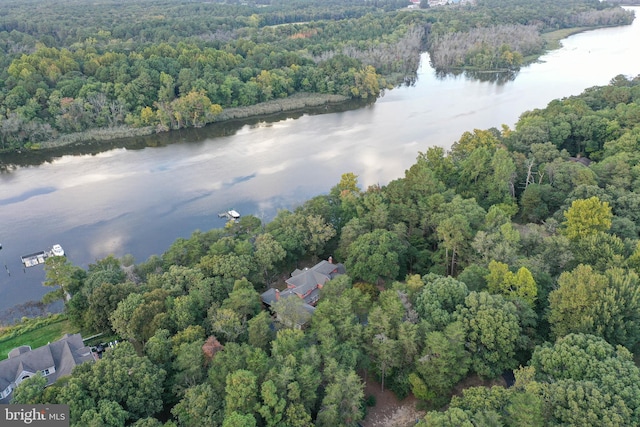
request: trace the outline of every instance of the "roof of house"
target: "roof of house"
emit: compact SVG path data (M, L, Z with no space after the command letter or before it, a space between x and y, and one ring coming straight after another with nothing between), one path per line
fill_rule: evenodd
M313 270L322 274L329 276L343 264L334 264L329 262L325 260L323 260L311 268Z
M279 292L279 297L277 294L278 291L274 289L269 289L261 295L262 300L265 304L272 305L278 298L285 298L291 295L296 294L304 299L306 304L314 304L319 299L319 287L339 274L345 274L346 272L343 264L334 264L326 260L322 260L311 268L297 269L292 272L290 278L286 282L288 289Z
M271 288L265 292L261 294L262 301L266 304L268 305L272 305L275 301L277 301L276 293L277 289Z
M77 365L93 359L90 348L85 346L80 334L66 334L60 340L32 350L27 346L22 346L9 352L9 358L0 362L0 391L4 390L11 384L15 382L19 375L23 372L34 374L45 369L55 367L55 371L46 377L49 385L61 377L70 374L73 368ZM9 397L5 397L0 403L8 401Z
M309 270L304 274L300 274L296 276L290 278L285 282L291 287L292 287L297 294L303 295L311 290L316 288L318 285L322 285L331 279L329 276L318 272L313 270Z
M13 349L8 353L8 357L10 358L15 357L23 353L25 353L31 351L31 347L27 345L22 345L24 346L20 346Z

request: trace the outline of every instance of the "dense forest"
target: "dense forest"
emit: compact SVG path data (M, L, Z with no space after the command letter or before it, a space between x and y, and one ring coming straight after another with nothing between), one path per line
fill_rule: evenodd
M124 341L97 362L76 367L72 375L45 389L46 379L36 376L19 384L13 402L70 404L72 425L147 426L357 426L372 400L364 394L364 381L375 378L387 392L402 397L412 393L428 411L419 426L628 426L640 424L640 370L634 361L640 350L640 78L615 77L607 86L590 88L579 96L553 101L545 108L524 113L513 128L466 131L447 153L435 146L420 154L404 176L385 185L359 189L357 176L346 172L329 193L312 198L294 210L282 210L269 224L247 215L221 229L194 232L190 238L176 240L166 252L136 265L130 257L101 259L84 271L61 256L46 260L47 285L55 287L47 300L65 299L65 314L83 332L105 332ZM311 265L330 256L347 270L324 285L314 313L301 319L300 298L288 297L273 305L277 318L261 304L261 292L280 286L293 268ZM451 398L454 387L469 376L491 379L514 370L514 386L472 387Z
M629 24L634 14L608 3L595 0L544 0L533 3L525 0L480 0L475 4L408 10L408 0L342 1L203 2L188 0L109 0L90 4L81 0L3 0L0 21L0 150L35 149L66 141L86 141L97 137L106 138L203 126L217 119L224 110L284 99L294 94L339 95L344 98L376 98L385 90L414 80L421 52L428 49L436 69L512 70L543 53L547 45L540 34L560 29Z

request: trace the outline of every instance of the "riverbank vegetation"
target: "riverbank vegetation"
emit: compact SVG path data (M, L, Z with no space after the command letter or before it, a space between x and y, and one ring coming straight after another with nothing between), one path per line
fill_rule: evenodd
M532 5L524 0L480 0L475 4L456 7L437 7L420 10L406 8L407 1L386 0L373 3L354 1L232 3L140 0L124 3L114 0L88 5L80 0L55 1L49 0L5 1L6 11L0 19L0 151L46 147L85 140L116 138L190 127L200 127L224 117L227 109L242 107L259 116L265 102L290 98L294 94L308 94L311 104L324 95L375 100L383 91L401 83L410 84L415 78L421 51L428 48L435 68L442 71L463 67L482 71L518 68L524 60L541 54L547 46L539 34L563 28L629 24L634 15L618 7L591 0L543 0ZM283 108L298 108L299 102L282 103Z
M347 172L330 192L313 198L292 211L283 210L267 225L249 214L221 229L194 232L190 238L179 238L163 254L123 269L121 260L109 256L83 270L60 258L54 272L47 267L47 283L57 282L73 296L65 304L65 313L76 329L116 334L127 341L106 353L102 361L78 367L70 377L45 389L36 381L25 380L15 393L35 402L70 404L72 425L206 426L355 426L363 418L366 405L363 382L374 377L385 391L401 397L413 394L428 411L420 426L543 425L617 426L640 424L640 370L633 360L640 354L640 156L640 78L617 77L607 86L590 88L579 96L553 101L545 108L524 113L514 128L465 131L447 154L436 146L420 154L404 176L385 185L360 189L356 175ZM344 263L347 272L323 284L317 306L302 330L290 327L301 319L296 295L276 305L277 318L261 304L261 293L273 286L282 289L289 272L329 258ZM492 379L515 370L513 386L472 387L452 399L454 387L471 376Z

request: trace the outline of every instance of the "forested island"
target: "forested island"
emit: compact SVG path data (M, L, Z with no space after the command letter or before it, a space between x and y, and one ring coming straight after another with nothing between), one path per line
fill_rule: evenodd
M407 9L408 0L354 1L320 1L205 2L169 0L107 1L89 4L81 0L3 0L4 11L0 16L0 151L44 148L58 145L116 138L200 126L234 117L263 114L354 98L375 99L385 90L414 81L421 51L428 50L435 68L442 72L467 69L478 71L513 71L553 46L555 33L631 23L634 14L610 3L593 0L544 0L532 4L524 0L490 0L421 9Z
M579 96L553 101L545 108L524 113L513 128L466 131L447 153L435 146L420 154L404 176L385 185L359 189L357 176L347 172L328 194L314 197L293 211L283 210L268 224L247 215L221 229L194 232L189 239L180 238L164 253L137 264L129 257L101 259L83 270L62 257L50 257L46 264L46 284L55 287L46 300L65 299L65 316L76 331L122 340L99 361L78 365L72 374L45 388L46 378L37 375L22 382L14 392L13 403L62 403L70 405L72 425L147 426L356 426L376 400L364 394L364 382L376 380L387 393L416 396L425 414L419 426L503 425L508 426L627 426L640 424L640 371L635 361L640 349L640 208L640 78L615 77L608 86L590 88ZM282 287L292 270L314 265L322 259L344 264L346 272L323 284L314 313L301 309L302 300L295 295L277 302L267 311L260 296L267 290ZM494 379L513 370L516 381L511 386L469 387L454 396L455 386L469 378Z

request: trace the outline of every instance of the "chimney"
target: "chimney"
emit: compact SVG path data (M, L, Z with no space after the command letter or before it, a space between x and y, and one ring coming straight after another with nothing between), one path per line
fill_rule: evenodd
M333 264L333 260L332 256L329 256L328 261L329 263Z
M280 299L280 292L277 288L275 291L276 302L277 301L281 300Z

